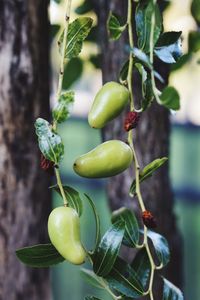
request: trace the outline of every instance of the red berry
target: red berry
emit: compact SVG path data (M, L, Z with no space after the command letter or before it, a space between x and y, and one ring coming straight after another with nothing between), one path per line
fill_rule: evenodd
M128 131L134 128L136 128L140 118L140 115L136 112L129 112L126 116L124 123L124 127L125 131Z
M144 211L142 214L142 218L144 225L148 228L156 228L157 226L156 221L154 217L150 211Z

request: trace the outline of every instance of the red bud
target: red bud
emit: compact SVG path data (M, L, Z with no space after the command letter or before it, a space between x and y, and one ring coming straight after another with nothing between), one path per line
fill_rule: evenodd
M144 225L148 228L156 228L157 226L157 225L156 221L154 217L150 211L144 211L142 214L142 218Z
M127 131L132 130L130 129L136 128L140 118L140 115L136 112L129 112L126 117L124 123L124 129Z

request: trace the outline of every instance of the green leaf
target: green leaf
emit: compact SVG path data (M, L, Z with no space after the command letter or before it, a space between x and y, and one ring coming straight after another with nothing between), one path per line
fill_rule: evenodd
M163 278L164 283L163 292L163 296L162 300L184 300L183 294L182 294L181 290L174 285L169 281L167 279Z
M127 208L123 207L113 212L112 217L112 223L118 222L120 220L124 222L125 224L125 231L123 240L123 244L124 244L129 247L134 247L138 244L139 240L139 228L137 220L134 213L130 210Z
M50 34L51 42L53 40L59 31L60 29L60 25L58 24L52 24L50 27Z
M189 52L196 52L200 50L200 32L198 31L191 31L189 34Z
M132 52L135 58L137 58L137 62L139 62L143 65L147 67L148 69L152 70L153 67L152 66L150 62L150 60L148 56L149 55L147 55L142 51L139 49L135 47L133 48L132 49L131 47L130 52Z
M165 163L168 159L167 157L162 157L164 158L160 158L156 159L150 163L146 166L144 168L140 173L139 177L140 181L140 183L144 181L146 179L152 176L153 173ZM136 188L136 182L134 179L131 185L129 193L131 197L132 196L135 194Z
M44 268L52 266L62 262L65 260L58 252L55 247L51 244L40 244L35 246L27 247L16 250L16 254L19 260L25 264L31 267L38 268Z
M166 239L161 235L153 231L149 230L148 229L147 234L148 238L150 238L152 242L156 253L159 261L163 266L167 265L170 259L170 255L168 243Z
M48 121L45 120L41 118L38 118L35 123L36 133L38 137L39 148L45 157L47 159L56 163L56 164L60 162L60 161L63 157L64 153L64 145L61 138L58 134L53 131Z
M191 12L194 18L197 22L200 22L200 4L199 0L193 0L191 6Z
M83 72L83 60L78 57L75 57L68 61L65 67L64 74L63 83L62 88L65 90L69 89L72 85L73 84L80 78Z
M144 290L142 284L136 273L131 266L124 261L124 260L119 257L118 257L111 271L105 278L107 281L110 287L114 289L120 293L128 297L135 298L141 297L142 294L143 296Z
M171 71L175 71L183 67L191 58L191 53L188 53L180 57L180 59L174 64L172 64L170 69Z
M122 67L119 74L119 80L122 84L127 80L129 65L129 60L127 60L122 66Z
M89 12L93 9L93 6L91 0L84 0L84 2L79 6L75 9L75 12L80 15L82 15Z
M151 267L151 266L148 255L145 248L144 248L140 250L139 250L134 259L132 263L131 262L131 267L133 268L141 282L144 288L146 287L149 278Z
M84 194L90 205L92 209L95 219L96 231L96 236L95 241L94 252L97 248L97 247L99 244L101 236L100 231L100 219L94 203L92 199L86 194Z
M86 295L85 300L100 300L102 299L92 296L87 296Z
M118 16L114 14L110 11L109 16L107 22L107 27L108 33L110 37L111 40L118 40L121 36L122 32L123 33L127 26L127 24L123 25L122 25Z
M182 32L165 32L159 39L154 50L154 52L159 59L164 62L169 64L176 63L176 61L180 58L182 54L181 41L180 37Z
M125 225L124 222L120 221L111 226L107 232L106 232L102 238L98 247L93 256L93 268L95 273L100 276L106 276L111 270L115 262L120 249L124 234L124 230Z
M66 196L69 206L75 209L80 217L82 214L83 210L82 201L79 192L73 188L69 186L65 185L63 185L64 192ZM51 188L57 192L61 196L62 196L59 188L58 185L55 185L50 187Z
M140 1L138 5L137 5L135 17L136 25L136 30L138 38L138 47L146 53L148 53L149 52L150 44L151 22L152 18L152 14L155 9L155 19L154 40L154 45L155 45L159 37L162 30L162 16L161 16L159 8L157 4L154 5L152 0L143 0L145 1Z
M87 282L91 285L97 288L104 289L104 284L103 286L101 282L102 280L102 279L96 275L93 271L88 269L82 268L81 271L81 275L85 280Z
M160 96L160 100L162 105L163 105L169 109L175 110L179 110L180 108L180 97L177 91L174 87L168 86L163 90L161 95Z
M56 122L61 123L65 121L70 115L70 111L74 102L74 92L72 91L68 91L66 92L61 94L58 100L58 102L56 106L53 110L52 112L53 118Z
M71 24L70 22L68 31L67 40L67 46L65 52L65 58L71 59L72 58L78 56L82 49L83 42L88 35L92 27L93 22L92 18L88 17L82 17L75 19ZM64 34L64 30L60 37L58 43L61 50L62 48Z

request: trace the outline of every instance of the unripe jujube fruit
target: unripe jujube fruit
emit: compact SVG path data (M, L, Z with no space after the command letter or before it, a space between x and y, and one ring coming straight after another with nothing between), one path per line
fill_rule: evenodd
M132 161L133 157L133 153L131 148L125 143L121 141L117 140L112 140L103 143L99 145L95 148L89 152L83 155L76 159L74 163L74 171L79 175L83 177L92 178L102 178L114 176L122 172L127 169L130 165Z
M53 210L49 216L48 223L48 231L49 237L52 243L57 250L65 259L74 264L80 264L84 263L86 255L80 240L80 230L79 217L77 213L73 208L69 207L58 207Z
M100 89L95 98L88 116L88 121L91 127L96 128L101 128L105 126L108 122L112 120L120 114L128 103L129 99L129 92L127 88L120 84L116 82L108 82Z

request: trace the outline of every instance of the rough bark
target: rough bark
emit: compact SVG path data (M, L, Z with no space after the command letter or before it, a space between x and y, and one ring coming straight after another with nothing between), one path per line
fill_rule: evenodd
M174 201L169 178L169 164L159 170L153 177L142 184L142 193L147 208L156 216L158 224L158 231L162 233L169 241L171 252L171 261L169 265L163 273L167 278L179 286L182 286L182 265L181 238L176 226L175 217L173 210ZM143 113L138 127L134 132L137 153L141 167L142 167L157 158L165 156L169 156L169 139L170 129L169 114L167 110L156 104L155 104L147 112ZM120 68L128 54L125 51L125 45L127 38L124 34L118 42L109 42L106 30L106 21L110 9L120 15L125 16L126 12L126 5L124 1L118 0L101 0L97 9L99 18L100 36L100 44L102 52L103 83L112 80L117 80ZM124 205L133 206L140 218L136 199L130 199L128 192L133 175L131 170L109 180L108 189L108 193L112 210ZM121 116L109 124L103 131L103 138L106 140L116 138L126 141L127 136L123 129L123 123L124 115ZM134 90L138 99L139 93L140 86L137 77L134 81ZM167 69L165 65L163 69L159 63L159 70L167 78ZM158 292L156 299L162 299Z
M48 33L47 0L0 0L0 125L0 243L0 299L23 300L49 299L49 289L48 284L49 278L48 271L27 268L18 261L15 255L16 249L27 245L31 245L45 241L47 216L50 204L50 196L48 190L49 178L39 170L39 153L34 132L34 122L37 116L48 117L49 106L48 67Z

